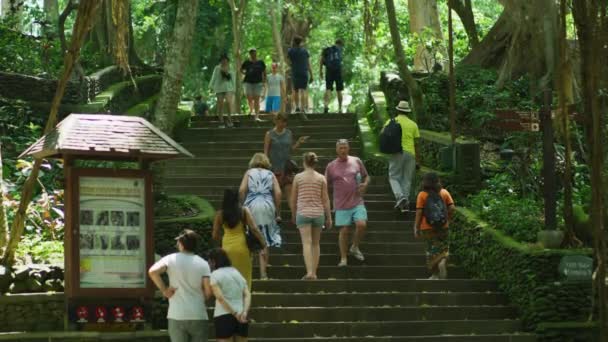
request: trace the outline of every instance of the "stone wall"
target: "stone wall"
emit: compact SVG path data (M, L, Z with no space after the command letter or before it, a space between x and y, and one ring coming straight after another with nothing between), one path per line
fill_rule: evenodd
M8 98L13 98L27 101L44 102L51 102L55 94L58 81L55 79L46 79L38 77L26 75L4 72L0 72L0 96ZM86 86L78 82L69 82L66 88L62 103L83 103L87 101L88 96Z
M64 300L64 293L50 294L21 294L0 296L0 332L15 331L38 331L63 330Z

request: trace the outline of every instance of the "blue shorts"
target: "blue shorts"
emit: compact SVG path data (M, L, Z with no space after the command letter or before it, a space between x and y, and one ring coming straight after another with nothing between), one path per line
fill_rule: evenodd
M265 111L269 113L272 112L276 112L280 111L281 103L281 97L279 96L269 96L267 97L266 98L266 104Z
M335 226L338 227L349 226L358 221L367 221L367 212L365 206L362 204L350 209L338 210L335 211Z
M296 217L296 226L299 228L304 225L311 225L311 227L316 228L320 228L324 226L325 220L325 216L323 215L315 217L308 217L297 214Z

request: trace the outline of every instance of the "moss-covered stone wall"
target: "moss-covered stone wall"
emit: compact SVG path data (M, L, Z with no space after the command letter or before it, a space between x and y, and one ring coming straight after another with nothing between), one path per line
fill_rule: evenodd
M64 302L64 298L63 293L53 294L55 293L43 294L24 294L5 296L0 296L0 332L17 331L42 331L63 330Z
M590 255L591 251L587 249L573 250L549 250L533 245L522 244L492 228L467 209L458 208L450 232L450 252L459 265L463 266L468 272L480 278L497 280L501 289L508 295L511 302L519 308L521 318L527 330L535 330L542 322L585 321L589 316L591 304L591 279L587 282L567 282L559 276L558 267L562 257L568 255Z

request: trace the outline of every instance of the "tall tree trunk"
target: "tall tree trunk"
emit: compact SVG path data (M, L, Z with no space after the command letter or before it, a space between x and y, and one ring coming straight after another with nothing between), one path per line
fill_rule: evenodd
M475 48L479 43L479 37L474 17L472 4L471 0L448 0L449 4L452 8L459 16L464 27L466 33L468 37L470 47Z
M424 117L425 111L423 94L417 82L413 77L407 65L405 54L401 39L396 17L394 2L393 0L385 0L388 19L391 36L395 52L396 61L398 66L400 76L407 85L409 92L413 109L412 118L415 122L418 115Z
M273 41L275 49L276 58L280 64L280 69L283 76L285 79L287 70L286 65L287 65L285 57L284 49L282 45L282 41L281 32L279 26L279 22L276 10L280 8L280 1L271 0L269 3L271 21L272 27ZM286 113L286 105L287 101L283 100L281 104L281 111Z
M79 57L82 44L92 24L96 10L99 6L99 0L88 0L79 2L76 20L74 25L70 47L66 52L64 56L64 63L62 76L59 81L55 95L52 102L49 117L45 127L44 134L50 132L56 126L59 106L72 72L74 66ZM42 160L36 159L31 172L23 186L18 210L15 213L11 227L9 239L1 258L0 263L10 267L14 262L15 252L23 234L25 223L27 209L32 199L34 189L38 181L38 176Z
M376 42L376 32L381 16L380 9L381 11L381 0L364 0L363 11L363 19L365 43L365 56L368 63L372 69L376 68L377 63Z
M8 239L8 224L6 212L6 209L3 202L4 198L3 183L3 170L1 150L2 146L0 142L0 255L2 255Z
M43 7L45 16L44 35L48 37L53 37L58 27L59 9L58 0L44 0Z
M131 2L129 2L128 21L129 28L128 45L128 56L129 64L135 66L145 66L145 63L141 59L137 53L135 45L133 25L132 15L132 11Z
M569 77L571 68L567 56L567 41L566 30L567 30L566 13L567 9L566 0L560 0L559 23L559 33L558 44L559 54L555 72L559 104L559 119L560 135L565 148L565 170L562 181L564 188L564 202L563 211L565 226L565 236L563 244L564 247L580 247L582 244L575 235L573 213L573 201L572 148L570 129L570 122L568 108L571 102L567 95L570 77Z
M188 63L191 51L198 10L198 0L179 0L176 18L171 41L167 53L161 90L155 112L155 125L166 133L171 134L173 129L175 115L180 101L183 75Z
M499 73L498 85L502 86L505 81L518 77L527 73L532 74L539 74L544 72L546 59L544 37L545 27L546 9L544 1L515 0L499 0L504 7L502 14L489 32L484 38L462 61L462 65L477 65L484 68L497 69Z
M416 54L414 60L414 66L413 70L417 72L431 72L435 64L437 63L443 66L445 62L437 57L437 53L441 53L445 59L446 53L445 47L443 43L442 34L436 0L408 0L408 7L410 18L410 31L419 35L422 39L419 43L416 49ZM427 37L424 30L430 30L433 36L440 44L427 49L428 43Z
M584 111L586 118L587 140L591 156L590 164L591 172L591 221L594 228L594 252L596 260L596 268L594 282L594 288L597 300L595 308L599 314L598 320L599 326L600 341L608 341L608 295L605 282L606 276L606 243L604 229L604 217L605 213L603 191L604 187L602 174L604 161L602 108L599 96L602 66L602 51L603 45L601 36L602 22L599 15L606 9L600 9L600 0L575 0L573 4L573 15L579 39L583 85L583 99Z
M242 95L242 83L241 66L242 62L241 57L241 44L243 27L246 5L247 7L247 0L228 0L231 10L232 16L233 44L234 73L235 75L235 109L240 113L241 109Z

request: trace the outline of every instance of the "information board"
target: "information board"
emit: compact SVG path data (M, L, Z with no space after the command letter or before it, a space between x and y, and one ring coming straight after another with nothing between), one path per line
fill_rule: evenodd
M84 176L79 178L79 196L79 220L79 282L80 288L145 288L147 284L146 265L146 199L145 178L95 177Z

